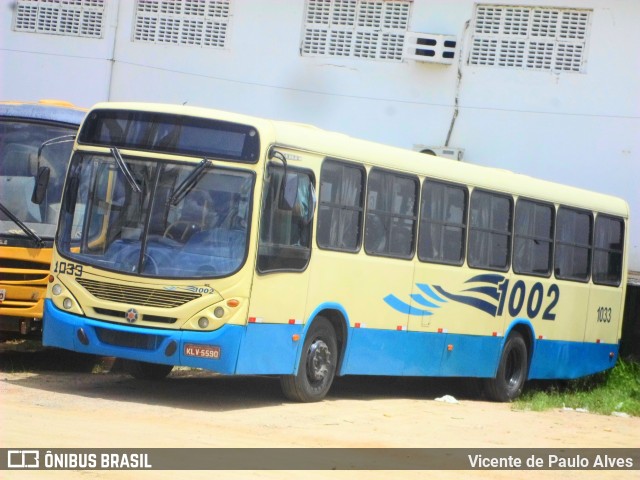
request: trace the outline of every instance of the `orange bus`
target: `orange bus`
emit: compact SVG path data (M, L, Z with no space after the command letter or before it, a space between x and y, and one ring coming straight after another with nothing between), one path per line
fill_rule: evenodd
M62 187L74 139L79 125L87 112L67 102L51 100L42 100L38 102L0 102L0 337L5 338L41 333L42 314L53 241L57 223Z

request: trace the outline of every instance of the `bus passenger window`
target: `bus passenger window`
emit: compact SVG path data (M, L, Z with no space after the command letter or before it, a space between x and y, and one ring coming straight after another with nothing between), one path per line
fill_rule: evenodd
M512 198L506 196L482 191L474 190L471 196L470 209L470 227L468 251L468 262L471 267L503 271L508 269L510 253Z
M434 181L425 180L422 190L422 199L418 254L421 261L459 265L463 264L464 254L467 210L467 200L468 196L466 188Z
M363 219L364 189L365 170L361 167L330 160L325 160L321 171L317 239L318 245L322 248L353 252L358 251L361 243L361 235Z
M558 210L556 226L556 251L554 269L557 278L562 279L586 282L589 278L590 270L592 223L592 213L561 207Z
M593 264L593 283L615 286L619 285L622 277L622 264L623 250L624 228L623 220L602 215L598 215L595 225L595 234Z
M516 273L543 276L548 276L551 272L551 264L553 248L553 228L554 208L550 205L542 204L527 200L519 200L516 204L514 242L513 268Z
M374 169L370 173L368 182L367 211L365 227L365 250L368 254L406 258L411 258L414 252L417 217L417 210L418 178L400 175Z

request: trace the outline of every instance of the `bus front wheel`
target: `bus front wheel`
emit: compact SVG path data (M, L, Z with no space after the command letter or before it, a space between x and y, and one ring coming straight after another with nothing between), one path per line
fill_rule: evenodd
M518 332L513 332L508 337L503 350L498 367L496 378L486 379L485 391L491 400L502 402L510 402L519 396L522 392L528 371L528 355L526 343L522 335Z
M168 376L174 366L170 365L150 363L146 362L131 360L124 360L124 370L133 377L140 380L161 380Z
M291 400L301 402L314 402L322 400L329 391L336 372L338 350L335 330L327 318L319 317L312 324L306 336L300 361L296 375L286 375L281 377L281 385L284 395Z

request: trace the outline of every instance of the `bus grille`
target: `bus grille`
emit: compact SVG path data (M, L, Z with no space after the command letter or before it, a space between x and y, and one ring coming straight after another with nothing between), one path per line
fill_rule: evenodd
M98 327L96 327L95 330L99 340L103 343L116 346L141 349L146 350L156 350L161 344L166 337L158 335L152 335L114 330Z
M136 305L153 307L174 308L182 305L201 296L200 294L188 292L161 290L108 283L91 280L83 278L78 278L77 282L95 297L103 300L112 301L129 305Z
M176 322L178 318L146 314L143 314L141 319L145 321L151 322L155 322L168 324L172 324ZM126 311L122 310L116 310L100 308L94 307L94 311L99 314L118 318L122 319L126 318Z
M0 258L0 280L5 281L24 281L43 280L47 278L49 274L49 264L37 262L4 258Z

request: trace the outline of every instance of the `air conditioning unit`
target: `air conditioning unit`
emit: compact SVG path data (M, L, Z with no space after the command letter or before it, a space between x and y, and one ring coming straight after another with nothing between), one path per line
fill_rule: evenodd
M414 150L425 154L438 156L460 161L463 157L464 149L452 147L439 147L423 145L419 144L420 145L414 145Z
M445 64L452 64L455 57L457 41L456 36L413 32L408 32L405 36L405 50L404 58L416 61Z

